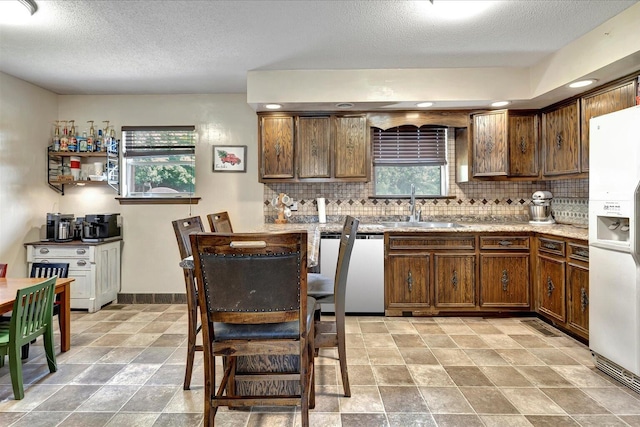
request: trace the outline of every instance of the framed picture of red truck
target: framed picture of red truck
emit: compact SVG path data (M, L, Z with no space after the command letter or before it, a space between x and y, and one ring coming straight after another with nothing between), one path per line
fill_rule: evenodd
M247 146L231 146L213 145L213 172L246 172L246 162Z

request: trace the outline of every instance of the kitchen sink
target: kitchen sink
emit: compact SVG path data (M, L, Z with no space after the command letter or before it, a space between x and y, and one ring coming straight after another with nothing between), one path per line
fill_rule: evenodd
M411 222L407 221L405 222L399 221L401 222L381 222L380 225L389 228L403 228L407 227L418 228L459 228L464 226L457 223L451 222L431 222L427 221L415 222Z

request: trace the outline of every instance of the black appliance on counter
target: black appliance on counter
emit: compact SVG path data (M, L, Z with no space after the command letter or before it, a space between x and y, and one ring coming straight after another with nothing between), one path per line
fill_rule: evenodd
M121 227L118 226L117 216L120 214L116 213L112 213L110 214L89 214L85 215L82 237L82 242L100 242L114 240L121 238Z
M74 214L47 213L46 222L46 238L42 241L65 242L73 240L73 230L72 230L74 218Z

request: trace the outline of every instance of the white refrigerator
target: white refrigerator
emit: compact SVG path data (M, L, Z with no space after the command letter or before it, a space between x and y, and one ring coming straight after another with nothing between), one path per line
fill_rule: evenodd
M589 345L598 368L640 393L640 105L590 119L589 208Z

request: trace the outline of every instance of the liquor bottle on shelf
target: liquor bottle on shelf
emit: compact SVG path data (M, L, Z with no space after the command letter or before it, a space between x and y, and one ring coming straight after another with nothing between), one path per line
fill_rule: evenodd
M59 152L60 150L60 134L59 121L56 121L55 126L53 140L53 151L55 152Z
M66 152L69 151L68 145L69 143L69 138L68 134L67 121L62 121L64 122L63 133L60 139L60 151Z
M71 124L69 139L68 151L75 152L79 151L78 150L77 137L75 125L75 120L68 120Z
M95 140L94 149L95 152L100 152L102 151L103 141L103 133L102 129L98 129L98 135Z
M82 135L83 136L77 138L78 147L78 151L81 152L87 152L87 132L83 130Z
M103 131L103 137L100 151L104 152L108 151L109 141L109 121L103 121L103 123L106 123L105 127Z
M87 138L87 152L93 152L95 148L95 139L96 139L94 126L93 125L94 121L88 121L86 122L92 124L90 125L89 134Z

